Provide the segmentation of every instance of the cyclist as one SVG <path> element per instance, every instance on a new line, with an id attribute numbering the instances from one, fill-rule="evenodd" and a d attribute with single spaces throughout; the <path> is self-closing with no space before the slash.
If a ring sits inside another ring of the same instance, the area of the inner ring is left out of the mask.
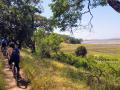
<path id="1" fill-rule="evenodd" d="M 4 37 L 1 42 L 1 51 L 2 51 L 4 56 L 6 56 L 7 43 L 7 41 Z"/>
<path id="2" fill-rule="evenodd" d="M 16 46 L 13 42 L 12 44 L 10 44 L 11 49 L 12 48 L 10 52 L 8 58 L 9 56 L 9 64 L 11 68 L 13 62 L 14 64 L 14 70 L 15 72 L 15 67 L 17 71 L 16 70 L 17 78 L 21 77 L 20 76 L 20 72 L 19 74 L 20 70 L 19 64 L 20 60 L 20 53 L 18 47 L 17 49 L 17 44 Z M 11 52 L 12 50 L 12 54 Z M 8 50 L 8 52 L 9 52 L 9 51 Z M 16 73 L 14 73 L 14 74 L 15 74 Z"/>
<path id="3" fill-rule="evenodd" d="M 19 65 L 20 61 L 20 53 L 18 48 L 16 44 L 15 47 L 14 46 L 13 51 L 11 57 L 10 57 L 13 61 L 15 65 L 15 67 L 17 70 L 17 78 L 21 77 L 20 76 L 20 69 Z"/>
<path id="4" fill-rule="evenodd" d="M 7 48 L 7 53 L 8 63 L 11 70 L 12 67 L 12 61 L 10 57 L 11 57 L 13 51 L 14 45 L 15 44 L 11 42 L 9 45 L 8 50 Z"/>

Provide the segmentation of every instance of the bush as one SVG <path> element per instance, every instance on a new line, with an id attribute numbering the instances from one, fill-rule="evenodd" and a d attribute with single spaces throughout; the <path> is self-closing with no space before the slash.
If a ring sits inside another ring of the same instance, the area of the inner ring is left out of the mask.
<path id="1" fill-rule="evenodd" d="M 69 43 L 74 44 L 81 44 L 82 40 L 83 39 L 77 39 L 73 37 L 70 37 L 69 42 Z"/>
<path id="2" fill-rule="evenodd" d="M 80 56 L 85 57 L 87 53 L 87 50 L 85 46 L 81 46 L 77 48 L 75 52 L 76 56 Z"/>
<path id="3" fill-rule="evenodd" d="M 83 68 L 87 69 L 89 66 L 87 65 L 89 65 L 86 58 L 77 57 L 71 54 L 66 54 L 62 52 L 58 54 L 55 54 L 53 57 L 53 58 L 59 61 L 72 65 L 78 68 L 82 67 Z"/>
<path id="4" fill-rule="evenodd" d="M 36 44 L 36 51 L 38 56 L 39 54 L 41 58 L 50 58 L 52 53 L 56 53 L 57 54 L 60 49 L 60 45 L 62 41 L 62 39 L 58 34 L 52 33 L 48 32 L 50 33 L 47 32 L 47 34 L 44 29 L 39 29 L 34 32 L 34 37 Z"/>
<path id="5" fill-rule="evenodd" d="M 41 49 L 41 53 L 40 54 L 41 58 L 46 58 L 44 57 L 49 58 L 51 57 L 50 50 L 46 47 L 48 46 L 41 46 L 42 48 Z"/>

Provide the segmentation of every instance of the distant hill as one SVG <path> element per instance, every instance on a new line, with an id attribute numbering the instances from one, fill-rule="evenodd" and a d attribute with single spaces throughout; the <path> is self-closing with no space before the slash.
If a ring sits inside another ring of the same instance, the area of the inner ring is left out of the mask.
<path id="1" fill-rule="evenodd" d="M 81 43 L 86 44 L 120 44 L 120 39 L 119 38 L 117 39 L 97 39 L 89 40 L 85 40 Z"/>

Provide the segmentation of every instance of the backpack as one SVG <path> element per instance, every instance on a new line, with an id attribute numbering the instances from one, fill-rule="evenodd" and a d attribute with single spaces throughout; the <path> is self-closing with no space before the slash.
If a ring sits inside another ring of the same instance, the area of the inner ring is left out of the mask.
<path id="1" fill-rule="evenodd" d="M 19 61 L 19 49 L 18 48 L 14 48 L 12 53 L 11 58 L 13 61 Z"/>
<path id="2" fill-rule="evenodd" d="M 4 38 L 1 43 L 2 43 L 2 46 L 7 46 L 7 42 Z"/>

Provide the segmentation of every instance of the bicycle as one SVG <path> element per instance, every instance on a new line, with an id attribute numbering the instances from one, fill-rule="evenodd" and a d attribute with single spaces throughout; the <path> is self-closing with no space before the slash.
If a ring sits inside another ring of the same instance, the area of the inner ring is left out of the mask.
<path id="1" fill-rule="evenodd" d="M 30 82 L 31 81 L 28 81 L 20 77 L 20 76 L 15 65 L 15 63 L 12 63 L 12 69 L 13 75 L 16 81 L 17 86 L 20 88 L 26 89 L 28 85 Z"/>
<path id="2" fill-rule="evenodd" d="M 19 86 L 19 82 L 21 78 L 19 75 L 19 74 L 16 67 L 14 61 L 12 64 L 12 69 L 13 75 L 16 81 L 17 85 L 18 86 Z"/>

